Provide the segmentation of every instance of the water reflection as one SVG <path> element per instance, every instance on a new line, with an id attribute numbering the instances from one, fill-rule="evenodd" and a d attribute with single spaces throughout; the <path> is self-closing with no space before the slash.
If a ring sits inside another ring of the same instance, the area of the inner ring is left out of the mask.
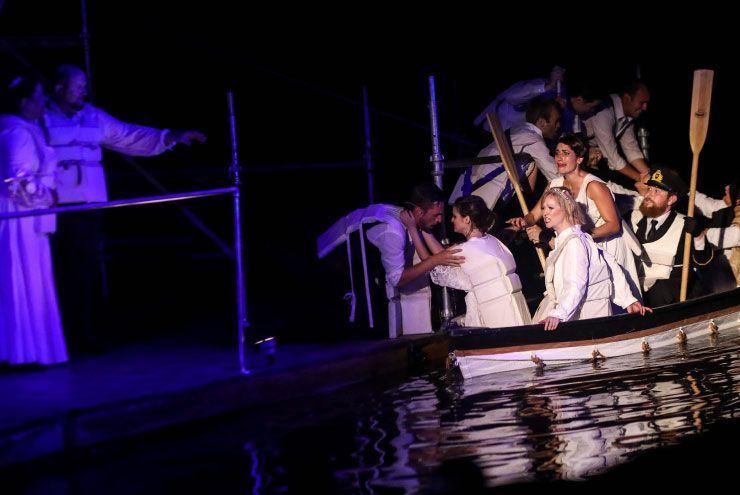
<path id="1" fill-rule="evenodd" d="M 552 480 L 586 480 L 630 460 L 642 451 L 674 444 L 684 437 L 701 432 L 719 419 L 737 417 L 738 349 L 737 328 L 699 342 L 654 352 L 649 356 L 628 356 L 597 363 L 548 368 L 542 373 L 525 370 L 489 376 L 463 382 L 440 373 L 414 379 L 382 395 L 373 405 L 378 426 L 388 438 L 386 456 L 378 455 L 373 475 L 362 487 L 368 491 L 384 487 L 397 487 L 411 493 L 428 485 L 436 468 L 450 459 L 466 459 L 478 466 L 491 486 L 513 483 Z M 358 459 L 369 447 L 368 441 L 355 443 Z M 354 468 L 342 471 L 346 482 Z"/>
<path id="2" fill-rule="evenodd" d="M 731 329 L 724 321 L 718 337 L 690 339 L 686 346 L 655 349 L 648 356 L 636 355 L 592 363 L 523 370 L 463 381 L 439 372 L 414 377 L 398 385 L 370 391 L 363 387 L 344 389 L 325 397 L 305 398 L 203 426 L 201 431 L 127 447 L 125 455 L 100 455 L 85 463 L 55 463 L 45 472 L 32 466 L 15 474 L 19 483 L 39 488 L 25 493 L 283 493 L 479 493 L 486 484 L 501 492 L 500 486 L 524 483 L 523 490 L 537 489 L 525 483 L 552 481 L 567 484 L 569 494 L 579 487 L 632 489 L 636 477 L 642 487 L 665 491 L 673 485 L 685 491 L 685 482 L 694 474 L 705 490 L 715 481 L 734 482 L 735 458 L 721 453 L 740 440 L 740 329 L 736 321 Z M 675 450 L 655 449 L 679 443 L 686 447 Z M 590 479 L 598 487 L 571 482 Z M 714 442 L 693 442 L 712 437 Z M 63 479 L 66 489 L 56 488 Z"/>

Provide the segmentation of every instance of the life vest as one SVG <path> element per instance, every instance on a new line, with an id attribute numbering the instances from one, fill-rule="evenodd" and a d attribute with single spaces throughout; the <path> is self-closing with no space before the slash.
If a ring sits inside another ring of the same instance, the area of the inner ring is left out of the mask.
<path id="1" fill-rule="evenodd" d="M 528 311 L 519 311 L 515 301 L 512 297 L 521 292 L 521 283 L 517 273 L 510 273 L 490 279 L 490 270 L 481 269 L 468 273 L 473 288 L 469 293 L 475 298 L 480 322 L 483 326 L 490 327 L 522 325 L 531 323 Z M 502 303 L 507 306 L 502 312 Z M 497 260 L 491 260 L 492 263 L 497 263 Z M 501 298 L 507 298 L 504 302 Z"/>
<path id="2" fill-rule="evenodd" d="M 60 204 L 68 203 L 108 201 L 104 169 L 102 165 L 102 149 L 100 145 L 104 138 L 98 114 L 91 106 L 87 105 L 73 119 L 78 119 L 80 123 L 54 111 L 46 111 L 45 124 L 50 146 L 54 147 L 58 159 L 57 178 L 57 190 Z"/>
<path id="3" fill-rule="evenodd" d="M 675 263 L 677 248 L 684 233 L 684 215 L 674 211 L 673 221 L 665 234 L 652 242 L 642 243 L 644 255 L 642 261 L 643 273 L 640 277 L 643 292 L 647 291 L 654 285 L 657 280 L 668 279 L 673 269 L 683 265 Z M 637 224 L 644 218 L 640 210 L 634 210 L 631 215 L 631 223 L 634 231 L 637 231 Z"/>

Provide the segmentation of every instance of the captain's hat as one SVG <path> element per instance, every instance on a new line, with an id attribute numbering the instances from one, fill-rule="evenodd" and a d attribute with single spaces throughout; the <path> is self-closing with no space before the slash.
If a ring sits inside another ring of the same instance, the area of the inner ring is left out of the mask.
<path id="1" fill-rule="evenodd" d="M 681 197 L 686 195 L 688 189 L 686 185 L 678 174 L 678 173 L 671 169 L 666 167 L 657 167 L 652 169 L 647 185 L 659 188 Z"/>

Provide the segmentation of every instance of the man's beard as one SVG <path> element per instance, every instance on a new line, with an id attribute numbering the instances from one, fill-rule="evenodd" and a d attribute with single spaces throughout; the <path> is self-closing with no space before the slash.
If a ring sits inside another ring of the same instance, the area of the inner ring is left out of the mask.
<path id="1" fill-rule="evenodd" d="M 639 209 L 643 216 L 651 218 L 656 218 L 664 214 L 668 210 L 668 206 L 667 204 L 662 207 L 658 207 L 653 202 L 653 206 L 647 206 L 645 202 L 640 205 Z"/>
<path id="2" fill-rule="evenodd" d="M 433 234 L 433 226 L 431 226 L 424 224 L 417 224 L 418 228 L 424 232 L 428 233 L 429 234 Z"/>

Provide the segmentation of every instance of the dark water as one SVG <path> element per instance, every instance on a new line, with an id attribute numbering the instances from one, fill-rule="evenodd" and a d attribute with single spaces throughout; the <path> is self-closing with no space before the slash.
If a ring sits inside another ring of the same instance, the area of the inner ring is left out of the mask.
<path id="1" fill-rule="evenodd" d="M 665 348 L 646 357 L 640 355 L 611 359 L 596 365 L 589 363 L 492 375 L 465 382 L 442 371 L 428 372 L 379 389 L 345 390 L 244 415 L 100 448 L 71 459 L 58 459 L 15 470 L 9 484 L 20 493 L 469 493 L 485 485 L 493 491 L 536 490 L 565 485 L 589 489 L 594 484 L 624 486 L 627 480 L 659 475 L 666 464 L 676 481 L 703 461 L 712 471 L 699 474 L 707 481 L 733 478 L 723 461 L 735 456 L 721 453 L 737 445 L 740 410 L 740 328 L 736 325 L 714 338 L 697 339 L 685 347 Z"/>

